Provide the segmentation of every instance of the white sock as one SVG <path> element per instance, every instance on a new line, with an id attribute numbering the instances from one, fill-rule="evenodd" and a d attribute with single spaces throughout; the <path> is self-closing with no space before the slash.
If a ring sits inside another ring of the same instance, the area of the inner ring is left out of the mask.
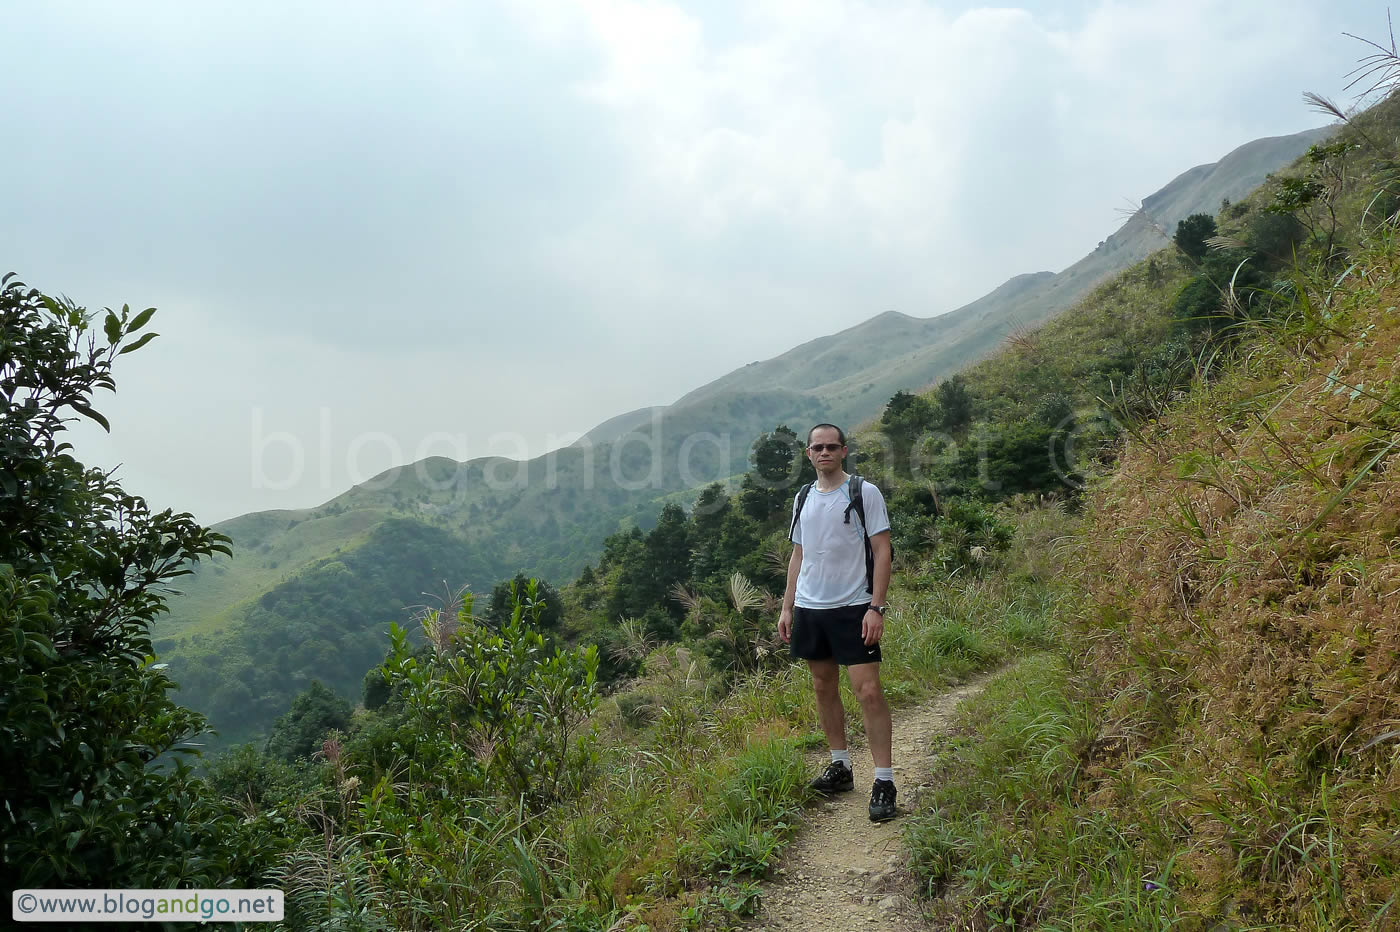
<path id="1" fill-rule="evenodd" d="M 883 768 L 877 767 L 874 770 L 874 779 L 878 781 L 882 780 L 884 781 L 893 782 L 893 767 L 887 767 Z"/>
<path id="2" fill-rule="evenodd" d="M 847 748 L 842 750 L 831 750 L 831 762 L 843 762 L 848 769 L 852 769 L 850 754 Z"/>

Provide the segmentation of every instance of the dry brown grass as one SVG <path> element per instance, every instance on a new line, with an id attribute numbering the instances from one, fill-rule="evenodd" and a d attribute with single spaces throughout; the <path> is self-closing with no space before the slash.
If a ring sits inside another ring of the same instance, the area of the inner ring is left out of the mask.
<path id="1" fill-rule="evenodd" d="M 1400 265 L 1389 246 L 1374 249 L 1331 295 L 1321 286 L 1308 298 L 1326 313 L 1292 321 L 1207 392 L 1201 391 L 1125 451 L 1117 479 L 1091 498 L 1079 574 L 1092 597 L 1083 622 L 1087 659 L 1112 692 L 1130 695 L 1142 732 L 1168 738 L 1178 782 L 1171 804 L 1191 835 L 1187 863 L 1196 883 L 1188 895 L 1205 913 L 1229 912 L 1302 927 L 1323 927 L 1343 916 L 1364 928 L 1396 893 L 1400 822 L 1400 477 L 1400 371 Z"/>

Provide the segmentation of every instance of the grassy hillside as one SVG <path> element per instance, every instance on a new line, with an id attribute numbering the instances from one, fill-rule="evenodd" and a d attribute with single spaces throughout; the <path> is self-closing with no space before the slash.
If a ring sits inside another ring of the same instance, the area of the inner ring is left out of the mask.
<path id="1" fill-rule="evenodd" d="M 819 338 L 771 360 L 749 365 L 690 393 L 677 402 L 678 406 L 738 387 L 753 390 L 779 386 L 802 389 L 820 395 L 841 416 L 841 423 L 856 423 L 874 415 L 895 391 L 919 389 L 992 351 L 1015 328 L 1039 325 L 1074 304 L 1098 283 L 1161 249 L 1179 221 L 1199 211 L 1214 214 L 1223 199 L 1239 200 L 1260 184 L 1268 174 L 1290 163 L 1314 143 L 1335 130 L 1329 126 L 1288 136 L 1257 140 L 1235 149 L 1217 163 L 1193 168 L 1144 200 L 1143 207 L 1093 252 L 1058 274 L 1046 272 L 1017 276 L 977 301 L 938 317 L 919 319 L 889 311 L 840 334 Z M 859 397 L 867 384 L 875 384 L 880 405 L 863 404 Z M 903 351 L 891 359 L 892 346 Z"/>
<path id="2" fill-rule="evenodd" d="M 895 392 L 924 385 L 992 351 L 1012 328 L 1040 323 L 1063 309 L 1102 276 L 1131 262 L 1148 243 L 1161 244 L 1161 234 L 1140 214 L 1091 255 L 1061 274 L 1021 275 L 960 311 L 924 320 L 892 312 L 736 372 L 666 407 L 633 412 L 598 426 L 594 443 L 580 443 L 522 464 L 497 458 L 458 463 L 438 457 L 389 471 L 314 509 L 243 516 L 217 527 L 234 540 L 234 558 L 205 565 L 187 580 L 154 634 L 162 658 L 171 661 L 185 702 L 206 713 L 228 738 L 255 735 L 312 679 L 321 679 L 355 700 L 365 658 L 384 646 L 373 625 L 347 622 L 339 631 L 317 611 L 303 618 L 296 608 L 309 603 L 286 594 L 316 587 L 327 563 L 348 563 L 390 520 L 416 523 L 415 538 L 444 540 L 461 575 L 436 576 L 428 564 L 404 569 L 422 587 L 390 597 L 369 578 L 354 574 L 338 580 L 346 601 L 362 605 L 383 624 L 424 600 L 424 593 L 465 584 L 480 592 L 520 571 L 557 581 L 571 578 L 596 556 L 606 536 L 626 527 L 650 527 L 663 505 L 717 480 L 730 482 L 748 467 L 749 447 L 762 432 L 779 424 L 856 423 L 878 412 Z M 1167 216 L 1228 188 L 1267 169 L 1269 158 L 1280 157 L 1316 134 L 1309 133 L 1240 150 L 1154 197 Z M 276 665 L 265 663 L 264 646 L 291 644 L 290 635 L 270 636 L 268 631 L 317 630 L 314 645 L 281 652 Z"/>
<path id="3" fill-rule="evenodd" d="M 446 591 L 466 585 L 481 593 L 520 571 L 554 580 L 568 577 L 597 555 L 606 536 L 626 527 L 651 527 L 663 505 L 679 492 L 688 502 L 697 487 L 746 471 L 749 446 L 762 431 L 789 414 L 814 423 L 827 415 L 815 399 L 792 391 L 759 394 L 731 393 L 661 415 L 613 444 L 567 448 L 526 463 L 492 458 L 461 464 L 440 457 L 380 475 L 315 509 L 244 516 L 216 527 L 233 539 L 234 557 L 203 565 L 180 585 L 183 592 L 154 631 L 159 653 L 181 685 L 180 700 L 209 716 L 223 744 L 257 738 L 314 678 L 353 700 L 359 700 L 361 678 L 386 650 L 385 626 Z M 393 584 L 385 586 L 379 566 L 398 567 Z M 389 539 L 400 542 L 402 552 L 386 550 Z"/>
<path id="4" fill-rule="evenodd" d="M 1213 334 L 1172 391 L 1130 397 L 1114 409 L 1129 439 L 1114 465 L 1089 485 L 1078 526 L 1045 543 L 1040 574 L 1061 579 L 1059 649 L 1019 663 L 963 717 L 963 736 L 940 745 L 938 787 L 913 833 L 918 869 L 942 919 L 964 927 L 1389 929 L 1400 927 L 1400 863 L 1395 842 L 1400 826 L 1400 640 L 1396 639 L 1400 502 L 1393 467 L 1400 429 L 1397 225 L 1400 101 L 1389 100 L 1356 120 L 1337 146 L 1318 150 L 1220 218 L 1228 250 L 1247 240 L 1258 249 L 1290 217 L 1300 262 L 1251 290 L 1216 293 L 1217 317 L 1200 325 L 1176 315 L 1176 325 Z M 1037 351 L 1063 372 L 1074 368 L 1075 347 L 1096 341 L 1087 307 L 1022 340 L 1007 355 Z M 1037 380 L 1007 360 L 1000 383 L 996 366 L 968 376 L 988 393 L 1012 396 Z"/>
<path id="5" fill-rule="evenodd" d="M 198 581 L 182 582 L 177 613 L 162 620 L 160 630 L 162 639 L 178 639 L 197 634 L 211 635 L 229 624 L 250 600 L 290 579 L 327 554 L 360 546 L 371 529 L 386 519 L 386 512 L 363 509 L 320 515 L 314 510 L 262 512 L 239 517 L 219 525 L 219 530 L 235 539 L 240 549 L 235 557 L 217 556 L 205 562 L 197 571 Z M 170 645 L 157 645 L 164 654 Z"/>
<path id="6" fill-rule="evenodd" d="M 899 395 L 859 437 L 893 506 L 898 567 L 883 673 L 896 704 L 976 669 L 1011 664 L 936 749 L 936 772 L 906 828 L 914 873 L 941 925 L 969 929 L 1382 929 L 1396 927 L 1400 785 L 1400 644 L 1395 635 L 1400 498 L 1390 472 L 1400 432 L 1397 228 L 1400 101 L 1366 117 L 1367 138 L 1319 148 L 1220 216 L 1223 238 L 1151 256 L 1045 327 L 1017 332 L 999 354 L 923 395 Z M 523 601 L 505 622 L 473 606 L 428 616 L 419 650 L 397 630 L 377 701 L 328 736 L 309 719 L 295 726 L 322 753 L 299 770 L 245 751 L 219 762 L 210 778 L 279 849 L 267 881 L 287 889 L 292 927 L 732 929 L 749 912 L 807 798 L 800 752 L 817 745 L 808 686 L 771 640 L 773 604 L 749 583 L 777 580 L 786 496 L 768 497 L 749 475 L 732 501 L 719 487 L 705 490 L 713 507 L 663 511 L 653 531 L 611 535 L 597 564 L 562 594 L 567 611 L 625 602 L 629 618 L 611 654 L 631 663 L 635 677 L 606 701 L 597 694 L 597 653 L 553 650 L 518 621 L 544 611 Z M 1095 442 L 1067 461 L 1073 484 L 1044 465 L 1068 435 Z M 774 431 L 757 460 L 781 472 L 799 442 Z M 660 645 L 647 617 L 677 608 L 681 643 Z M 321 588 L 303 586 L 310 599 L 334 599 L 346 572 L 327 563 Z M 939 520 L 920 509 L 943 490 Z"/>

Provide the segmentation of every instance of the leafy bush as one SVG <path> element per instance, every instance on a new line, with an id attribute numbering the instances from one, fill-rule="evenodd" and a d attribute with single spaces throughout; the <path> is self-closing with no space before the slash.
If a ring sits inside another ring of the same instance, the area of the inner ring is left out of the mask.
<path id="1" fill-rule="evenodd" d="M 1204 258 L 1209 247 L 1206 241 L 1217 234 L 1217 228 L 1215 218 L 1203 212 L 1189 216 L 1180 222 L 1173 237 L 1173 242 L 1184 254 L 1195 261 L 1199 261 Z"/>
<path id="2" fill-rule="evenodd" d="M 318 681 L 313 680 L 310 686 L 295 699 L 288 711 L 279 717 L 267 742 L 266 753 L 275 758 L 286 761 L 309 757 L 320 748 L 322 741 L 328 732 L 346 729 L 353 710 L 349 703 Z"/>
<path id="3" fill-rule="evenodd" d="M 619 713 L 626 724 L 630 727 L 636 729 L 642 728 L 654 721 L 659 711 L 655 698 L 650 694 L 643 692 L 628 692 L 617 697 L 617 702 Z"/>
<path id="4" fill-rule="evenodd" d="M 414 655 L 404 628 L 391 625 L 391 653 L 384 665 L 386 679 L 404 681 L 404 701 L 425 741 L 436 742 L 433 758 L 443 762 L 461 794 L 501 794 L 539 809 L 585 778 L 592 755 L 592 733 L 579 731 L 584 719 L 596 704 L 597 649 L 547 649 L 543 636 L 531 625 L 542 606 L 533 579 L 525 593 L 518 593 L 511 617 L 497 633 L 473 623 L 470 593 L 465 599 L 454 626 L 438 612 L 429 612 L 422 625 L 436 652 L 423 658 Z"/>
<path id="5" fill-rule="evenodd" d="M 946 572 L 979 568 L 997 554 L 1008 550 L 1015 529 L 999 518 L 991 507 L 978 501 L 966 499 L 947 501 L 942 521 L 936 527 L 936 544 L 932 561 Z"/>
<path id="6" fill-rule="evenodd" d="M 167 698 L 173 683 L 153 660 L 149 626 L 164 607 L 165 586 L 188 571 L 187 562 L 229 551 L 226 538 L 199 526 L 189 514 L 156 513 L 101 470 L 83 468 L 59 437 L 76 414 L 108 427 L 91 405 L 95 390 L 115 388 L 111 373 L 114 358 L 146 344 L 155 334 L 137 336 L 155 312 L 105 311 L 99 334 L 94 313 L 27 288 L 7 275 L 0 284 L 0 385 L 7 401 L 0 410 L 0 624 L 7 647 L 0 655 L 0 780 L 6 789 L 0 832 L 4 882 L 7 887 L 192 887 L 245 886 L 262 872 L 262 855 L 250 833 L 178 757 L 163 767 L 157 761 L 191 749 L 188 741 L 204 730 L 204 719 Z"/>

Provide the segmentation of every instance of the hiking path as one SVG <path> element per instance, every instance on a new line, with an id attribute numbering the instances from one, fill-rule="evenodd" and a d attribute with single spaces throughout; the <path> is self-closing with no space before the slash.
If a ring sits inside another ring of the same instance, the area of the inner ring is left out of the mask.
<path id="1" fill-rule="evenodd" d="M 771 878 L 763 884 L 757 914 L 743 926 L 746 930 L 805 930 L 809 932 L 849 932 L 854 929 L 921 930 L 929 928 L 914 892 L 917 883 L 907 869 L 908 855 L 901 828 L 931 779 L 930 751 L 933 737 L 948 731 L 956 706 L 979 693 L 994 674 L 986 673 L 919 704 L 893 709 L 893 761 L 898 792 L 899 817 L 886 823 L 870 823 L 867 810 L 873 771 L 867 747 L 855 736 L 850 744 L 856 777 L 856 789 L 813 804 Z M 824 749 L 809 760 L 815 775 L 830 757 Z"/>

